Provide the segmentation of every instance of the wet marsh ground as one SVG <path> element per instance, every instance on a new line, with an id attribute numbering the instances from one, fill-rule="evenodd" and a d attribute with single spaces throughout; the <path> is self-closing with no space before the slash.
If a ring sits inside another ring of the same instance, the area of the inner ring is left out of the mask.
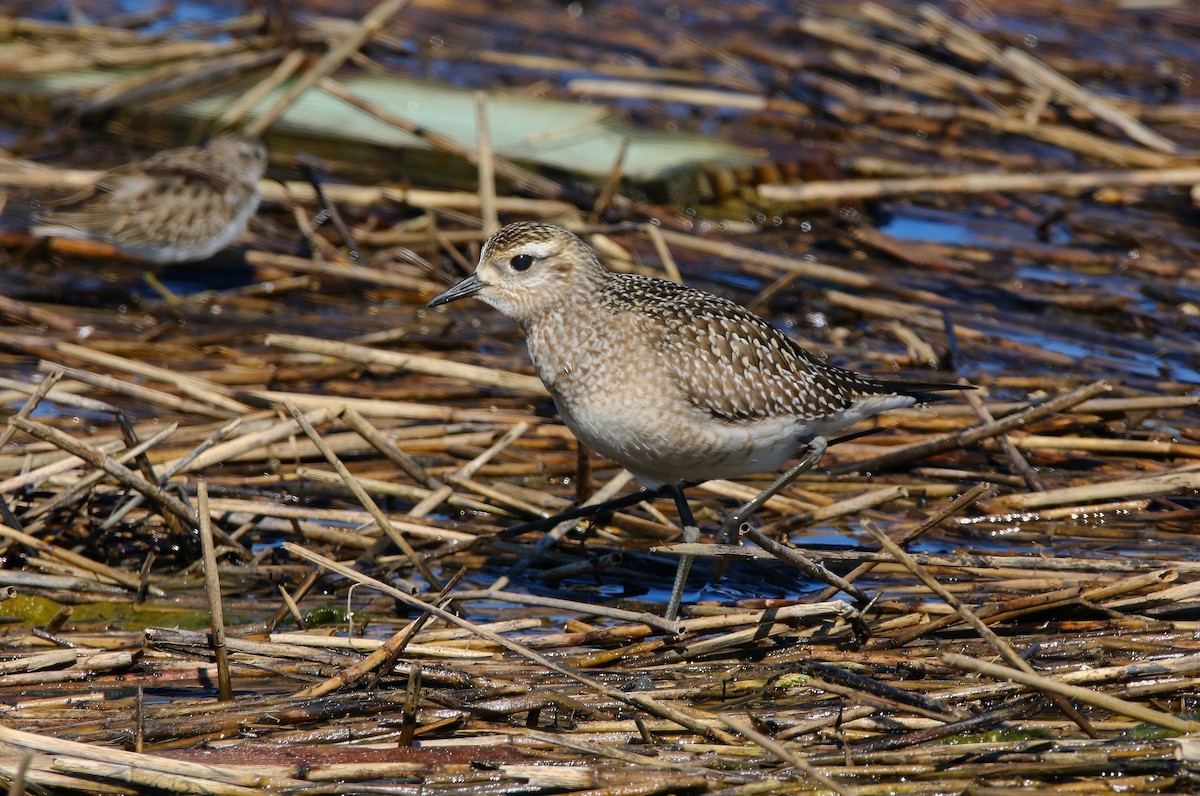
<path id="1" fill-rule="evenodd" d="M 247 92 L 298 48 L 300 73 L 357 24 L 291 6 L 291 23 L 256 7 L 211 6 L 210 17 L 112 17 L 145 9 L 91 6 L 93 28 L 71 28 L 14 5 L 0 30 L 4 206 L 0 219 L 0 386 L 11 423 L 0 452 L 1 581 L 12 593 L 0 606 L 0 774 L 34 792 L 683 793 L 1193 792 L 1200 594 L 1195 548 L 1200 477 L 1200 276 L 1195 201 L 1200 122 L 1193 77 L 1200 16 L 1191 6 L 955 5 L 539 3 L 417 3 L 399 10 L 335 78 L 366 72 L 603 108 L 629 130 L 704 135 L 762 154 L 755 167 L 715 165 L 603 189 L 612 161 L 538 173 L 547 183 L 500 178 L 499 219 L 542 218 L 576 227 L 614 268 L 669 275 L 747 304 L 837 364 L 875 374 L 971 381 L 979 397 L 878 417 L 879 433 L 840 446 L 757 515 L 758 529 L 852 581 L 875 601 L 862 605 L 756 545 L 701 545 L 679 625 L 658 619 L 680 547 L 670 500 L 623 510 L 539 549 L 544 533 L 504 533 L 607 485 L 633 491 L 611 464 L 592 456 L 585 467 L 531 370 L 517 326 L 481 305 L 426 310 L 423 302 L 471 268 L 493 206 L 463 159 L 265 127 L 271 158 L 264 203 L 239 246 L 205 263 L 147 270 L 98 246 L 39 241 L 24 233 L 38 204 L 100 170 L 207 134 L 175 108 L 221 83 Z M 81 68 L 131 90 L 125 68 L 195 71 L 247 52 L 267 60 L 252 70 L 80 114 L 95 94 L 45 90 L 44 75 Z M 706 529 L 768 481 L 769 475 L 696 488 L 690 502 Z M 325 156 L 324 206 L 295 166 L 300 150 Z M 204 575 L 219 577 L 225 651 L 212 641 Z M 396 163 L 425 159 L 433 173 L 396 174 Z M 364 510 L 359 487 L 378 505 L 390 532 Z M 144 440 L 153 444 L 118 468 L 111 461 Z M 386 110 L 434 126 L 400 101 Z M 221 669 L 230 671 L 233 700 L 221 701 Z M 206 566 L 202 524 L 216 543 Z M 180 57 L 175 42 L 207 45 Z"/>

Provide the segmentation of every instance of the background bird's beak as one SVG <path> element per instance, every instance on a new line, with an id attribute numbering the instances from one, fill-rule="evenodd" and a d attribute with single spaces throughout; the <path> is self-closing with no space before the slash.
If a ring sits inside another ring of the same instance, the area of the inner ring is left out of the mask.
<path id="1" fill-rule="evenodd" d="M 473 296 L 486 286 L 477 275 L 473 274 L 457 284 L 436 296 L 427 303 L 427 307 L 433 307 L 448 303 L 463 298 Z"/>

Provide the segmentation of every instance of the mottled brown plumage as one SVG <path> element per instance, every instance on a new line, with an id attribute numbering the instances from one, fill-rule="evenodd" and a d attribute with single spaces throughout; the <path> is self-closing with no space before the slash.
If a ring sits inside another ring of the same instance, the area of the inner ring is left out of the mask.
<path id="1" fill-rule="evenodd" d="M 58 237 L 86 238 L 108 242 L 129 255 L 155 263 L 185 262 L 206 259 L 230 244 L 243 231 L 259 204 L 258 182 L 266 167 L 266 153 L 261 143 L 241 133 L 227 132 L 216 137 L 204 147 L 188 147 L 163 151 L 147 159 L 110 170 L 83 191 L 59 201 L 39 217 L 43 224 L 32 229 L 34 234 Z"/>
<path id="2" fill-rule="evenodd" d="M 885 410 L 913 405 L 929 390 L 960 389 L 957 385 L 907 383 L 878 380 L 825 364 L 761 318 L 731 301 L 665 280 L 612 272 L 603 267 L 590 246 L 568 231 L 548 224 L 520 223 L 503 228 L 485 244 L 476 273 L 431 301 L 431 306 L 474 295 L 517 321 L 524 328 L 532 361 L 570 430 L 585 444 L 629 469 L 647 484 L 671 484 L 778 470 L 815 436 L 823 436 Z"/>

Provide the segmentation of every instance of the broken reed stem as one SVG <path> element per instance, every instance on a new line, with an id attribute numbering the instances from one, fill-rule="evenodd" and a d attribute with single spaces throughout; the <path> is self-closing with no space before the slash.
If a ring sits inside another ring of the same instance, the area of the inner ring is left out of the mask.
<path id="1" fill-rule="evenodd" d="M 46 375 L 13 417 L 26 420 L 62 377 L 62 372 L 52 373 Z M 11 440 L 17 429 L 10 418 L 4 429 L 0 431 L 0 451 L 4 448 Z"/>
<path id="2" fill-rule="evenodd" d="M 291 350 L 322 355 L 361 363 L 367 365 L 386 365 L 431 375 L 457 378 L 483 386 L 504 388 L 523 393 L 541 396 L 549 395 L 539 378 L 498 369 L 465 364 L 429 356 L 386 351 L 299 335 L 281 334 L 267 335 L 264 342 L 269 345 Z"/>
<path id="3" fill-rule="evenodd" d="M 1007 434 L 1000 434 L 995 439 L 1005 453 L 1016 472 L 1021 476 L 1030 491 L 1044 491 L 1046 487 L 1044 483 L 1025 457 L 1017 448 Z M 967 390 L 962 393 L 964 397 L 983 423 L 994 423 L 995 419 L 980 397 L 971 390 Z M 960 379 L 959 383 L 965 386 L 969 383 L 964 379 Z"/>
<path id="4" fill-rule="evenodd" d="M 131 397 L 137 400 L 162 407 L 169 410 L 220 420 L 227 420 L 237 416 L 231 411 L 219 408 L 107 376 L 42 360 L 38 366 L 40 370 L 67 376 L 76 380 L 95 387 Z"/>
<path id="5" fill-rule="evenodd" d="M 386 110 L 353 92 L 331 78 L 322 78 L 317 84 L 321 90 L 374 117 L 385 123 L 417 137 L 435 149 L 455 155 L 477 166 L 479 157 L 477 151 L 459 144 L 451 138 L 435 132 Z M 525 168 L 519 166 L 506 159 L 493 156 L 493 168 L 495 173 L 508 179 L 520 190 L 545 198 L 557 199 L 563 197 L 566 192 L 559 184 Z"/>
<path id="6" fill-rule="evenodd" d="M 506 574 L 501 576 L 494 581 L 488 590 L 502 590 L 552 547 L 567 533 L 578 525 L 578 519 L 571 518 L 558 523 L 522 558 L 515 563 Z M 623 470 L 593 494 L 583 506 L 604 502 L 611 498 L 632 480 L 633 476 L 627 470 Z"/>
<path id="7" fill-rule="evenodd" d="M 601 223 L 605 211 L 613 199 L 620 184 L 624 168 L 624 164 L 630 141 L 628 135 L 621 138 L 620 146 L 612 167 L 596 198 L 590 215 L 593 223 Z"/>
<path id="8" fill-rule="evenodd" d="M 903 547 L 944 521 L 964 511 L 977 501 L 994 495 L 998 488 L 993 484 L 979 483 L 959 496 L 927 518 L 914 526 L 900 533 L 894 540 L 898 546 Z M 876 562 L 866 562 L 856 567 L 843 578 L 848 583 L 853 583 L 876 568 Z M 833 598 L 841 589 L 836 586 L 829 586 L 813 598 L 813 602 L 822 602 Z"/>
<path id="9" fill-rule="evenodd" d="M 636 692 L 624 692 L 552 660 L 524 646 L 493 632 L 480 627 L 446 610 L 429 605 L 402 591 L 290 542 L 284 542 L 282 547 L 295 555 L 360 583 L 367 584 L 416 610 L 430 612 L 447 623 L 455 625 L 521 656 L 551 671 L 580 683 L 607 697 L 673 722 L 703 737 L 712 739 L 719 743 L 731 743 L 735 740 L 727 733 L 705 724 L 703 720 L 661 702 L 648 695 Z"/>
<path id="10" fill-rule="evenodd" d="M 679 635 L 687 622 L 670 621 L 650 612 L 640 612 L 618 608 L 611 606 L 500 590 L 493 588 L 481 590 L 464 591 L 456 594 L 455 599 L 461 601 L 478 599 L 487 601 L 498 600 L 515 604 L 541 607 L 557 611 L 572 611 L 588 616 L 599 616 L 618 621 L 644 624 L 662 633 L 669 635 Z"/>
<path id="11" fill-rule="evenodd" d="M 816 782 L 841 796 L 852 796 L 857 793 L 856 789 L 842 785 L 822 773 L 806 760 L 793 752 L 780 743 L 753 728 L 748 721 L 721 714 L 718 718 L 731 729 L 791 766 L 797 769 Z"/>
<path id="12" fill-rule="evenodd" d="M 826 568 L 821 564 L 812 560 L 795 550 L 765 535 L 758 529 L 747 525 L 743 530 L 744 534 L 769 553 L 778 559 L 794 567 L 807 576 L 828 584 L 833 593 L 844 592 L 859 601 L 860 607 L 869 603 L 871 599 L 864 591 Z"/>
<path id="13" fill-rule="evenodd" d="M 79 500 L 109 475 L 103 469 L 97 469 L 78 480 L 75 484 L 65 489 L 51 499 L 43 501 L 32 507 L 22 515 L 23 525 L 28 525 L 30 521 Z M 140 455 L 164 439 L 174 434 L 178 427 L 178 423 L 172 423 L 151 437 L 131 447 L 123 449 L 113 460 L 117 464 L 123 465 L 130 460 Z"/>
<path id="14" fill-rule="evenodd" d="M 212 530 L 212 523 L 208 508 L 207 482 L 200 480 L 197 484 L 197 509 L 199 517 L 199 533 L 201 541 L 205 586 L 207 594 L 212 636 L 211 642 L 217 668 L 219 701 L 230 702 L 233 698 L 227 647 L 225 641 L 225 632 L 222 597 Z"/>
<path id="15" fill-rule="evenodd" d="M 290 51 L 275 67 L 270 74 L 228 106 L 213 124 L 213 130 L 217 132 L 233 127 L 249 112 L 261 102 L 267 95 L 290 79 L 303 64 L 307 56 L 304 49 L 298 48 Z"/>
<path id="16" fill-rule="evenodd" d="M 386 536 L 392 540 L 429 584 L 435 588 L 441 588 L 442 584 L 422 558 L 412 547 L 402 533 L 395 527 L 370 496 L 349 471 L 297 406 L 289 401 L 283 404 L 300 428 L 313 443 L 338 474 L 344 484 L 372 517 Z"/>
<path id="17" fill-rule="evenodd" d="M 487 109 L 487 94 L 478 90 L 474 95 L 474 101 L 476 113 L 478 161 L 477 167 L 478 175 L 478 185 L 483 231 L 489 237 L 499 229 L 499 222 L 496 204 L 496 192 L 494 160 Z"/>
<path id="18" fill-rule="evenodd" d="M 245 132 L 259 138 L 301 96 L 331 74 L 356 52 L 373 36 L 379 31 L 390 18 L 408 5 L 412 0 L 384 0 L 370 10 L 352 31 L 328 49 L 319 61 L 283 92 L 273 105 L 246 126 Z"/>
<path id="19" fill-rule="evenodd" d="M 136 592 L 141 582 L 138 575 L 113 568 L 67 549 L 43 541 L 16 529 L 0 524 L 0 537 L 6 538 L 44 554 L 61 560 L 84 571 L 91 572 Z"/>
<path id="20" fill-rule="evenodd" d="M 358 662 L 339 671 L 327 680 L 304 689 L 293 695 L 297 699 L 309 699 L 323 696 L 345 687 L 351 686 L 373 671 L 377 672 L 376 681 L 393 666 L 413 638 L 434 615 L 423 611 L 419 616 Z M 449 601 L 451 592 L 465 574 L 465 570 L 459 570 L 432 600 L 431 604 L 441 608 Z"/>
<path id="21" fill-rule="evenodd" d="M 960 614 L 1008 663 L 1024 672 L 1035 674 L 1033 668 L 1005 641 L 980 620 L 976 613 L 959 600 L 891 539 L 868 520 L 864 520 L 862 526 L 889 553 L 932 591 Z M 1091 738 L 1099 738 L 1098 734 L 1088 721 L 1059 693 L 1049 693 L 1051 700 Z"/>
<path id="22" fill-rule="evenodd" d="M 1192 735 L 1200 732 L 1200 722 L 1188 720 L 1115 697 L 1095 690 L 1067 684 L 1035 673 L 986 662 L 956 653 L 944 652 L 938 654 L 944 663 L 960 670 L 979 673 L 998 680 L 1016 682 L 1047 693 L 1057 694 L 1063 698 L 1097 707 L 1150 724 L 1187 735 Z"/>
<path id="23" fill-rule="evenodd" d="M 647 223 L 642 228 L 654 247 L 663 267 L 666 278 L 682 285 L 682 277 L 668 244 L 657 224 Z"/>
<path id="24" fill-rule="evenodd" d="M 827 470 L 832 476 L 853 472 L 872 472 L 897 466 L 933 455 L 967 447 L 989 438 L 1017 429 L 1048 416 L 1062 411 L 1112 389 L 1106 381 L 1096 381 L 999 419 L 950 434 L 897 448 L 866 460 L 852 461 L 834 465 Z"/>
<path id="25" fill-rule="evenodd" d="M 217 444 L 242 424 L 243 419 L 239 417 L 231 420 L 214 432 L 185 456 L 170 463 L 161 469 L 156 481 L 161 486 L 165 486 L 173 476 L 184 470 L 205 451 Z M 96 530 L 103 531 L 115 526 L 129 512 L 141 505 L 145 498 L 142 494 L 134 494 L 124 504 L 110 515 Z"/>
<path id="26" fill-rule="evenodd" d="M 253 769 L 239 766 L 222 766 L 167 758 L 156 755 L 137 753 L 102 745 L 83 743 L 15 729 L 0 724 L 0 742 L 22 750 L 30 750 L 80 761 L 94 761 L 104 764 L 123 767 L 127 771 L 140 771 L 192 779 L 175 793 L 243 793 L 247 796 L 254 796 L 266 790 L 277 792 L 294 789 L 303 789 L 311 784 L 305 781 L 259 773 Z"/>
<path id="27" fill-rule="evenodd" d="M 229 397 L 232 391 L 227 387 L 199 378 L 178 373 L 169 369 L 60 340 L 54 347 L 59 353 L 115 370 L 133 373 L 153 380 L 172 385 L 192 398 L 196 398 L 237 415 L 253 412 L 252 408 Z"/>
<path id="28" fill-rule="evenodd" d="M 28 421 L 22 418 L 14 417 L 9 421 L 19 429 L 36 438 L 54 445 L 79 457 L 92 466 L 103 470 L 126 486 L 142 494 L 162 512 L 168 512 L 179 518 L 188 529 L 198 528 L 198 516 L 187 504 L 95 448 L 77 440 L 62 432 L 45 425 Z"/>
<path id="29" fill-rule="evenodd" d="M 813 181 L 797 185 L 762 185 L 758 187 L 758 194 L 766 200 L 790 203 L 801 203 L 911 195 L 923 193 L 964 193 L 1081 191 L 1129 186 L 1190 185 L 1200 183 L 1200 166 L 1116 171 L 1066 172 L 1034 174 L 1012 174 L 987 172 L 940 177 L 923 177 L 888 179 L 860 179 L 833 181 Z"/>

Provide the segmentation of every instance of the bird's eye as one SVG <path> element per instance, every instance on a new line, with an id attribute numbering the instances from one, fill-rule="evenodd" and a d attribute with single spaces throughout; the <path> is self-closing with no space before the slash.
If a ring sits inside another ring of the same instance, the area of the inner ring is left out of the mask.
<path id="1" fill-rule="evenodd" d="M 528 254 L 519 254 L 512 257 L 510 261 L 511 267 L 516 271 L 525 271 L 533 265 L 534 261 L 534 257 Z"/>

